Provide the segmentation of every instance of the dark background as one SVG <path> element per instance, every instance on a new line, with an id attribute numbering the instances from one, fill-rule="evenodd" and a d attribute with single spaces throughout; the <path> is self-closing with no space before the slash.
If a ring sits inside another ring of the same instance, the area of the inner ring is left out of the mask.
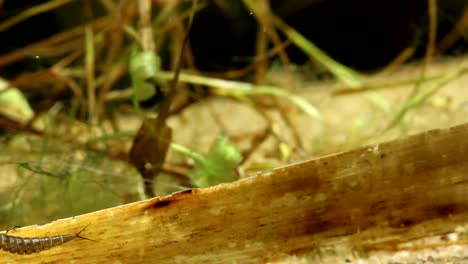
<path id="1" fill-rule="evenodd" d="M 427 39 L 427 0 L 380 0 L 296 0 L 288 1 L 272 0 L 272 9 L 288 23 L 299 31 L 335 59 L 342 63 L 361 71 L 370 71 L 379 69 L 391 61 L 408 45 L 417 48 L 413 60 L 423 57 Z M 257 23 L 255 17 L 248 12 L 240 0 L 208 1 L 208 6 L 196 15 L 190 37 L 197 68 L 202 71 L 220 71 L 238 68 L 250 64 L 255 53 L 256 27 Z M 79 1 L 54 11 L 39 15 L 21 23 L 6 31 L 1 33 L 0 53 L 3 54 L 52 35 L 61 31 L 73 24 L 86 21 L 75 8 L 79 8 Z M 438 2 L 438 40 L 452 29 L 463 11 L 466 0 L 447 0 Z M 0 19 L 2 20 L 43 1 L 39 0 L 17 0 L 5 2 L 0 10 Z M 299 50 L 291 45 L 286 49 L 292 61 L 298 64 L 306 63 L 309 59 Z M 461 39 L 449 50 L 444 54 L 449 56 L 464 53 L 468 50 L 467 40 Z M 24 62 L 15 68 L 3 69 L 5 73 L 15 72 L 28 67 L 35 67 L 35 62 Z M 99 16 L 100 11 L 95 9 L 94 16 Z M 216 5 L 220 1 L 224 5 Z"/>

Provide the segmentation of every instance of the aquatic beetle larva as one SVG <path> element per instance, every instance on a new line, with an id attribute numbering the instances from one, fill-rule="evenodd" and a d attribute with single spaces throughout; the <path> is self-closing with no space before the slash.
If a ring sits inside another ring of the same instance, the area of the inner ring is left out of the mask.
<path id="1" fill-rule="evenodd" d="M 35 253 L 55 247 L 61 245 L 77 238 L 94 241 L 93 240 L 79 235 L 86 229 L 87 225 L 78 232 L 73 234 L 69 234 L 53 236 L 45 237 L 33 237 L 35 238 L 21 237 L 8 235 L 4 233 L 0 233 L 0 247 L 2 250 L 17 254 L 30 254 Z"/>

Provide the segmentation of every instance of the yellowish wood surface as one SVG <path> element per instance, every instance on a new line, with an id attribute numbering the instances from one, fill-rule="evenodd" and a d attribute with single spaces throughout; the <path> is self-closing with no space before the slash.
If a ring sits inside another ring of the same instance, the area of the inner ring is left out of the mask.
<path id="1" fill-rule="evenodd" d="M 283 256 L 307 254 L 322 246 L 332 243 L 345 243 L 357 246 L 396 240 L 406 240 L 453 231 L 456 226 L 468 222 L 468 124 L 457 127 L 429 132 L 394 141 L 291 165 L 230 184 L 225 184 L 206 189 L 194 189 L 167 196 L 130 204 L 58 221 L 42 226 L 31 226 L 11 231 L 11 235 L 31 237 L 73 233 L 90 224 L 82 235 L 97 241 L 76 240 L 40 253 L 23 256 L 0 251 L 0 263 L 260 263 L 279 258 Z"/>

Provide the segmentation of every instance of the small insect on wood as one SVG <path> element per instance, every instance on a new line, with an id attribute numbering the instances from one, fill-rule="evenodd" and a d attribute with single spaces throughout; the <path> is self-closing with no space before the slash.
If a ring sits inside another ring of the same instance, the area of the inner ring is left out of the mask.
<path id="1" fill-rule="evenodd" d="M 29 238 L 25 237 L 12 236 L 2 233 L 0 235 L 0 248 L 5 251 L 12 253 L 21 254 L 30 254 L 35 253 L 52 248 L 53 247 L 61 245 L 77 238 L 89 240 L 94 241 L 90 239 L 79 235 L 86 229 L 87 225 L 78 232 L 73 234 L 69 234 L 46 237 Z"/>

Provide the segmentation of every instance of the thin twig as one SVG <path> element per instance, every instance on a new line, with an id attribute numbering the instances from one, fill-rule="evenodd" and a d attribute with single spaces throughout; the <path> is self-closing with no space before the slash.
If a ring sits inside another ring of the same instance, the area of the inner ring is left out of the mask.
<path id="1" fill-rule="evenodd" d="M 290 68 L 289 69 L 290 62 L 289 58 L 285 51 L 282 47 L 282 42 L 270 18 L 273 17 L 269 2 L 265 0 L 259 1 L 248 0 L 244 0 L 244 2 L 255 15 L 259 22 L 261 27 L 265 27 L 265 32 L 272 41 L 275 46 L 279 48 L 278 54 L 281 61 L 286 71 L 288 77 L 289 89 L 292 90 L 295 88 L 295 82 L 293 74 Z"/>
<path id="2" fill-rule="evenodd" d="M 120 5 L 111 10 L 112 14 L 111 14 L 114 18 L 109 35 L 110 40 L 109 43 L 110 46 L 106 55 L 104 64 L 104 68 L 102 76 L 101 76 L 103 83 L 99 90 L 99 95 L 97 99 L 97 115 L 100 116 L 103 114 L 105 107 L 105 100 L 106 94 L 110 91 L 113 84 L 116 78 L 112 78 L 115 72 L 114 67 L 115 61 L 118 56 L 122 48 L 123 38 L 123 26 L 124 22 L 122 13 L 124 12 L 126 6 L 124 4 L 125 1 L 121 1 Z"/>
<path id="3" fill-rule="evenodd" d="M 151 24 L 151 1 L 149 0 L 139 0 L 138 2 L 140 22 L 140 32 L 142 43 L 142 45 L 143 51 L 148 52 L 154 52 L 155 47 L 154 44 L 153 36 L 153 32 Z"/>
<path id="4" fill-rule="evenodd" d="M 56 45 L 63 44 L 69 47 L 70 46 L 70 42 L 75 41 L 79 42 L 78 44 L 82 46 L 82 39 L 84 35 L 84 30 L 83 26 L 79 26 L 72 29 L 55 35 L 51 37 L 19 49 L 4 55 L 0 57 L 0 67 L 6 66 L 21 60 L 27 57 L 31 54 L 35 54 L 40 55 L 45 51 L 52 50 L 55 52 L 54 55 L 58 55 L 56 51 Z M 109 24 L 111 17 L 108 16 L 97 19 L 91 23 L 92 28 L 98 31 L 105 27 Z M 66 51 L 70 51 L 76 49 L 72 45 L 72 48 Z"/>
<path id="5" fill-rule="evenodd" d="M 428 68 L 431 63 L 435 48 L 435 44 L 437 31 L 437 5 L 436 0 L 427 0 L 428 6 L 428 15 L 429 19 L 428 26 L 429 30 L 428 41 L 426 49 L 425 57 L 423 63 L 421 67 L 420 79 L 424 79 L 427 73 Z M 410 98 L 417 94 L 420 88 L 420 84 L 421 83 L 417 82 L 414 89 L 410 95 Z"/>
<path id="6" fill-rule="evenodd" d="M 89 120 L 94 124 L 97 120 L 95 114 L 96 114 L 95 110 L 96 106 L 96 98 L 95 87 L 96 89 L 95 80 L 95 57 L 94 38 L 92 29 L 89 25 L 85 27 L 86 39 L 86 54 L 85 58 L 86 66 L 85 65 L 86 70 L 87 90 L 88 104 L 88 108 Z"/>
<path id="7" fill-rule="evenodd" d="M 444 37 L 438 44 L 435 52 L 438 54 L 442 54 L 443 53 L 448 49 L 461 37 L 468 31 L 468 4 L 466 4 L 463 14 L 460 18 L 457 23 L 451 31 L 446 35 Z"/>
<path id="8" fill-rule="evenodd" d="M 0 32 L 4 31 L 17 24 L 29 18 L 45 12 L 47 12 L 57 8 L 75 0 L 54 0 L 38 5 L 36 5 L 26 10 L 15 16 L 0 23 Z"/>

